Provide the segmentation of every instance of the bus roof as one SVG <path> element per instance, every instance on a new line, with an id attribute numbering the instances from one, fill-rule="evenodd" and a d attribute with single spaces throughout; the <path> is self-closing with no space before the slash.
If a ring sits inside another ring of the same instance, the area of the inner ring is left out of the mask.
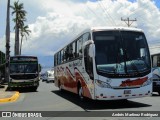
<path id="1" fill-rule="evenodd" d="M 25 55 L 17 55 L 15 56 L 11 56 L 11 58 L 37 58 L 37 56 L 33 56 Z"/>
<path id="2" fill-rule="evenodd" d="M 11 56 L 10 59 L 12 61 L 38 61 L 38 58 L 35 56 L 22 56 L 19 55 L 15 56 Z"/>
<path id="3" fill-rule="evenodd" d="M 131 31 L 140 32 L 144 32 L 140 29 L 131 27 L 109 27 L 105 26 L 107 27 L 91 27 L 87 28 L 80 33 L 81 34 L 76 35 L 76 37 L 72 38 L 72 40 L 68 43 L 64 45 L 65 46 L 57 50 L 54 54 L 55 54 L 63 48 L 74 41 L 75 40 L 85 33 L 89 32 L 102 31 L 110 31 L 115 30 L 119 31 L 117 30 L 124 31 Z"/>
<path id="4" fill-rule="evenodd" d="M 90 30 L 93 31 L 102 31 L 107 30 L 105 31 L 110 30 L 116 30 L 127 31 L 131 31 L 144 32 L 140 29 L 131 27 L 91 27 Z"/>
<path id="5" fill-rule="evenodd" d="M 103 26 L 105 27 L 91 27 L 87 28 L 84 30 L 74 38 L 71 42 L 75 39 L 79 37 L 81 35 L 87 32 L 91 32 L 100 31 L 109 31 L 112 30 L 110 31 L 115 30 L 119 31 L 117 30 L 124 31 L 132 31 L 139 32 L 143 32 L 143 30 L 141 29 L 130 27 L 107 27 Z"/>

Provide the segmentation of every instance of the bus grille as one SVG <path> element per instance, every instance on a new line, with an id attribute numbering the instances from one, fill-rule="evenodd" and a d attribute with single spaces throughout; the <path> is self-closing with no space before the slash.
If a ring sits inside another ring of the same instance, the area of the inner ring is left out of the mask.
<path id="1" fill-rule="evenodd" d="M 39 75 L 33 74 L 25 74 L 21 75 L 11 75 L 9 76 L 13 79 L 19 80 L 24 79 L 28 80 L 26 79 L 33 79 L 37 77 Z"/>

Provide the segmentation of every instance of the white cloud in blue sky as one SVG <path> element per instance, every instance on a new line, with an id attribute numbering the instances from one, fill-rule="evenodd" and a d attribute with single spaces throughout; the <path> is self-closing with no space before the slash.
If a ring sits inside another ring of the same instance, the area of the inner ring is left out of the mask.
<path id="1" fill-rule="evenodd" d="M 158 45 L 160 45 L 160 37 L 159 39 L 160 31 L 160 10 L 157 6 L 160 4 L 160 0 L 111 0 L 57 0 L 18 0 L 24 3 L 24 9 L 28 12 L 27 17 L 28 20 L 27 23 L 32 31 L 30 36 L 27 41 L 24 39 L 23 46 L 23 54 L 31 54 L 40 56 L 41 55 L 45 56 L 50 55 L 48 56 L 53 56 L 54 52 L 61 47 L 70 40 L 87 26 L 126 26 L 126 24 L 121 21 L 121 17 L 125 18 L 130 17 L 130 19 L 137 19 L 137 21 L 132 24 L 133 27 L 137 27 L 143 29 L 147 37 L 149 44 L 151 48 L 151 52 L 154 53 L 159 51 Z M 5 12 L 7 0 L 0 0 L 0 11 L 4 11 L 0 13 L 0 26 L 1 24 L 0 33 L 0 50 L 4 51 L 5 41 L 5 35 L 4 37 L 5 29 L 5 19 L 6 21 Z M 11 22 L 11 54 L 13 54 L 14 43 L 14 39 L 13 22 Z M 14 0 L 10 0 L 12 5 Z"/>

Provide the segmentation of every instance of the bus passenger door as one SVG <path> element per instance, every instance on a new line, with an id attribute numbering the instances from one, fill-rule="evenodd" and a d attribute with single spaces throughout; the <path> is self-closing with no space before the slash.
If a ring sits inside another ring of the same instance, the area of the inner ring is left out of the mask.
<path id="1" fill-rule="evenodd" d="M 91 44 L 87 44 L 84 49 L 84 60 L 86 75 L 85 76 L 87 85 L 87 89 L 90 90 L 87 92 L 90 92 L 90 96 L 93 100 L 94 96 L 94 81 L 93 66 L 93 58 L 90 54 L 89 56 L 90 48 Z"/>

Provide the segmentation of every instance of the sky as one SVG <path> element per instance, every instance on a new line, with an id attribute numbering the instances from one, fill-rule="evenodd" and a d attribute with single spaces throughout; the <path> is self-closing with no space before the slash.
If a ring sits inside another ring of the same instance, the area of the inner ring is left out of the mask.
<path id="1" fill-rule="evenodd" d="M 53 66 L 53 56 L 56 51 L 61 48 L 79 33 L 87 27 L 96 26 L 120 26 L 127 27 L 124 21 L 121 21 L 121 18 L 125 19 L 129 17 L 131 19 L 136 19 L 137 21 L 132 23 L 132 27 L 136 27 L 143 30 L 147 38 L 149 45 L 151 54 L 159 52 L 160 46 L 160 0 L 19 0 L 19 2 L 24 4 L 24 8 L 27 12 L 27 20 L 26 24 L 29 25 L 29 29 L 31 30 L 31 33 L 27 40 L 24 40 L 23 43 L 22 53 L 25 54 L 34 55 L 39 57 L 42 63 L 42 65 L 46 67 Z M 6 12 L 7 0 L 0 0 L 0 50 L 5 52 L 5 34 L 6 16 Z M 10 21 L 11 41 L 10 43 L 11 47 L 10 51 L 12 56 L 14 53 L 14 30 L 13 28 L 15 23 L 11 20 L 15 17 L 10 14 Z M 12 5 L 15 0 L 11 0 L 11 5 Z"/>

